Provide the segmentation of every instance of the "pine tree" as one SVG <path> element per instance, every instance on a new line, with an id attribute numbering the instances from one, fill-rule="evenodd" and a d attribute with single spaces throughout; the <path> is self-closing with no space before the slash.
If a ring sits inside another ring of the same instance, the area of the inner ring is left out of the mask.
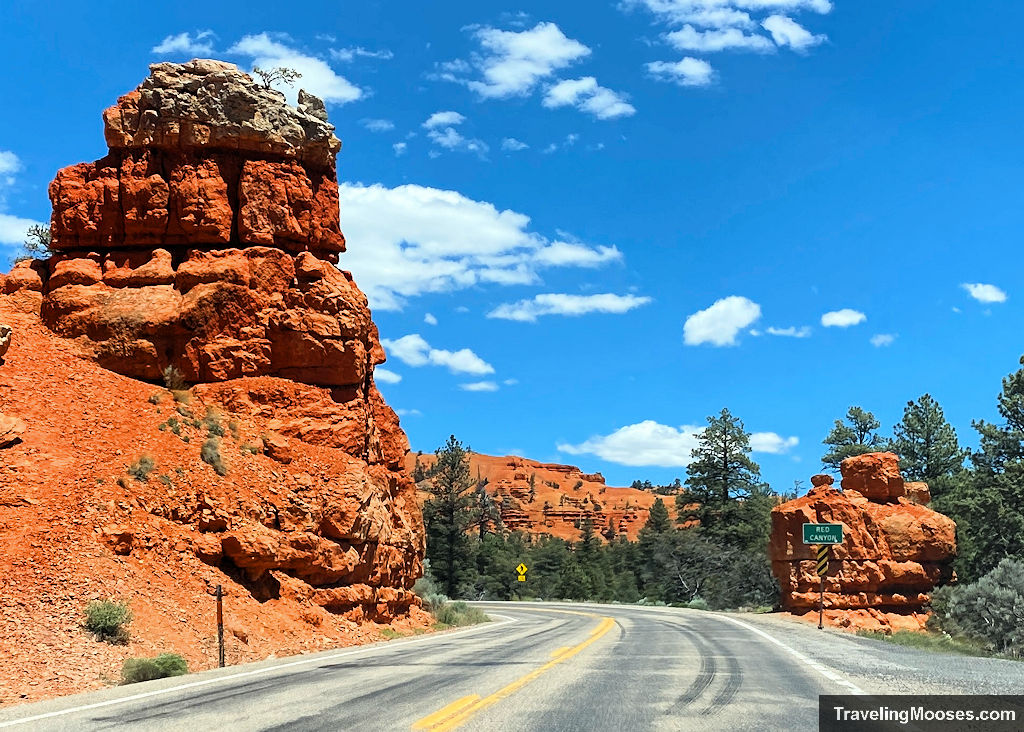
<path id="1" fill-rule="evenodd" d="M 858 406 L 851 406 L 846 415 L 847 425 L 841 420 L 835 420 L 834 427 L 822 442 L 831 448 L 822 456 L 822 463 L 834 472 L 839 470 L 840 462 L 849 457 L 877 451 L 884 449 L 885 441 L 874 432 L 880 427 L 880 423 L 871 412 L 865 410 Z"/>
<path id="2" fill-rule="evenodd" d="M 724 409 L 717 417 L 709 417 L 707 426 L 698 437 L 698 446 L 691 451 L 692 460 L 687 469 L 686 492 L 677 497 L 677 505 L 682 508 L 677 518 L 680 523 L 693 519 L 699 521 L 699 529 L 704 537 L 725 545 L 745 546 L 752 536 L 760 536 L 766 529 L 760 526 L 746 526 L 747 521 L 760 522 L 764 519 L 750 510 L 753 500 L 759 507 L 769 492 L 760 477 L 759 467 L 750 457 L 749 436 L 740 420 Z"/>
<path id="3" fill-rule="evenodd" d="M 662 499 L 656 498 L 649 511 L 648 519 L 643 528 L 656 533 L 661 533 L 671 528 L 670 518 L 666 507 Z"/>
<path id="4" fill-rule="evenodd" d="M 465 584 L 472 581 L 474 562 L 467 532 L 476 520 L 474 508 L 477 500 L 474 490 L 477 484 L 471 475 L 467 451 L 453 434 L 444 446 L 435 451 L 436 461 L 430 472 L 429 492 L 432 496 L 424 503 L 423 512 L 427 538 L 427 555 L 433 576 L 449 597 L 457 597 Z"/>
<path id="5" fill-rule="evenodd" d="M 978 420 L 972 424 L 980 435 L 980 450 L 970 456 L 974 470 L 955 483 L 938 506 L 957 522 L 958 554 L 956 566 L 962 582 L 978 579 L 1006 557 L 1024 559 L 1024 368 L 1004 378 L 997 406 L 1004 423 L 998 425 Z"/>
<path id="6" fill-rule="evenodd" d="M 929 482 L 934 497 L 937 485 L 961 470 L 968 451 L 960 448 L 955 430 L 945 419 L 942 408 L 927 392 L 917 400 L 908 402 L 905 408 L 902 420 L 894 428 L 894 437 L 891 443 L 891 449 L 900 456 L 900 467 L 905 478 Z"/>

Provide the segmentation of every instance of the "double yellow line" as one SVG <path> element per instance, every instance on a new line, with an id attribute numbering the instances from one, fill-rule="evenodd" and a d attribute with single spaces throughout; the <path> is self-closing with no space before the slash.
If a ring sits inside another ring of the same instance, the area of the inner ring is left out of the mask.
<path id="1" fill-rule="evenodd" d="M 429 732 L 444 732 L 457 728 L 477 713 L 514 693 L 552 668 L 579 653 L 610 631 L 614 626 L 614 620 L 609 617 L 604 617 L 586 640 L 574 647 L 560 648 L 553 652 L 553 659 L 495 692 L 482 698 L 478 695 L 468 695 L 419 720 L 412 725 L 412 730 L 429 730 Z"/>

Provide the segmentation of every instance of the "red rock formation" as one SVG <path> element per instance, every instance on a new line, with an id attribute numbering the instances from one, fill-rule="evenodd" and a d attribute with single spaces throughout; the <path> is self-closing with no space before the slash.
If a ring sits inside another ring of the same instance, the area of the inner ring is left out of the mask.
<path id="1" fill-rule="evenodd" d="M 814 476 L 809 494 L 773 508 L 770 553 L 773 571 L 781 586 L 783 607 L 793 613 L 817 615 L 819 579 L 815 573 L 815 547 L 802 544 L 803 523 L 843 523 L 844 543 L 832 548 L 832 559 L 825 582 L 824 606 L 826 619 L 835 625 L 874 628 L 922 628 L 932 587 L 952 580 L 951 561 L 956 552 L 955 525 L 951 519 L 922 505 L 926 492 L 915 483 L 914 501 L 904 497 L 905 486 L 898 469 L 898 457 L 891 453 L 871 453 L 842 461 L 842 493 L 833 488 L 830 476 Z"/>
<path id="2" fill-rule="evenodd" d="M 386 621 L 409 612 L 418 602 L 410 588 L 420 573 L 425 539 L 414 487 L 403 471 L 408 440 L 374 384 L 373 368 L 385 359 L 365 298 L 350 275 L 333 266 L 346 244 L 339 228 L 335 155 L 341 147 L 319 101 L 303 93 L 299 109 L 288 106 L 280 93 L 260 87 L 229 63 L 196 60 L 185 64 L 154 64 L 148 79 L 103 114 L 109 153 L 101 160 L 61 169 L 50 186 L 54 256 L 45 262 L 21 263 L 0 281 L 5 306 L 10 312 L 35 310 L 52 333 L 102 367 L 130 378 L 160 383 L 166 368 L 175 367 L 191 385 L 195 409 L 216 408 L 221 432 L 231 422 L 245 434 L 224 437 L 231 475 L 221 480 L 199 458 L 202 413 L 182 418 L 168 398 L 151 420 L 138 424 L 138 442 L 122 445 L 133 454 L 152 438 L 165 439 L 174 419 L 175 448 L 160 460 L 179 461 L 180 477 L 202 472 L 203 490 L 184 490 L 178 477 L 125 482 L 132 504 L 146 508 L 109 515 L 94 537 L 116 555 L 144 555 L 173 535 L 174 545 L 222 573 L 218 581 L 236 582 L 258 602 L 281 598 L 357 620 Z M 73 414 L 87 405 L 59 404 Z"/>
<path id="3" fill-rule="evenodd" d="M 473 452 L 469 456 L 471 474 L 487 481 L 485 489 L 501 503 L 501 517 L 506 529 L 538 535 L 549 535 L 574 541 L 581 537 L 580 523 L 589 517 L 599 536 L 606 532 L 610 521 L 619 533 L 634 541 L 647 520 L 650 507 L 658 496 L 652 492 L 625 487 L 607 486 L 601 473 L 583 473 L 578 466 L 544 463 L 516 456 L 491 456 Z M 407 471 L 412 474 L 417 461 L 424 470 L 434 463 L 433 454 L 409 454 L 405 461 Z M 661 496 L 671 516 L 675 513 L 674 495 Z M 507 505 L 502 500 L 511 496 L 515 501 Z"/>

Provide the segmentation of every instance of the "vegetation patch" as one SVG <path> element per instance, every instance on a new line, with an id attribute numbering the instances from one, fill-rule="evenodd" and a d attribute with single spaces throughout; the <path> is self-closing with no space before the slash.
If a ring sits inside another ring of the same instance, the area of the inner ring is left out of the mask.
<path id="1" fill-rule="evenodd" d="M 94 600 L 89 603 L 85 610 L 85 629 L 94 634 L 98 640 L 119 644 L 127 643 L 129 637 L 128 626 L 132 619 L 132 612 L 127 603 L 110 600 Z"/>
<path id="2" fill-rule="evenodd" d="M 887 634 L 881 631 L 858 630 L 856 635 L 899 645 L 928 651 L 976 656 L 985 656 L 990 655 L 979 645 L 962 638 L 956 638 L 944 633 L 930 632 L 896 631 Z"/>
<path id="3" fill-rule="evenodd" d="M 128 467 L 128 473 L 141 482 L 146 482 L 150 473 L 155 469 L 156 465 L 155 461 L 150 455 L 142 455 Z"/>
<path id="4" fill-rule="evenodd" d="M 180 654 L 172 653 L 163 653 L 153 658 L 130 658 L 125 660 L 121 672 L 122 684 L 129 684 L 157 679 L 184 675 L 188 673 L 186 660 Z"/>
<path id="5" fill-rule="evenodd" d="M 212 467 L 218 475 L 225 476 L 228 472 L 228 468 L 221 454 L 221 441 L 219 437 L 211 435 L 204 443 L 201 449 L 201 459 Z"/>

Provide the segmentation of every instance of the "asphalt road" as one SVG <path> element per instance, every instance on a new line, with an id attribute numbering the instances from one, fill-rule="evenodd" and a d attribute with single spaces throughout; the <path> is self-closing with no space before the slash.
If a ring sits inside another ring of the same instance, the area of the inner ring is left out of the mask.
<path id="1" fill-rule="evenodd" d="M 471 629 L 200 673 L 0 710 L 0 730 L 135 730 L 158 731 L 249 730 L 299 732 L 317 730 L 545 730 L 816 730 L 818 694 L 877 693 L 1018 693 L 1024 686 L 1024 663 L 930 654 L 765 616 L 727 615 L 679 609 L 592 605 L 493 603 L 481 605 L 495 620 Z"/>

